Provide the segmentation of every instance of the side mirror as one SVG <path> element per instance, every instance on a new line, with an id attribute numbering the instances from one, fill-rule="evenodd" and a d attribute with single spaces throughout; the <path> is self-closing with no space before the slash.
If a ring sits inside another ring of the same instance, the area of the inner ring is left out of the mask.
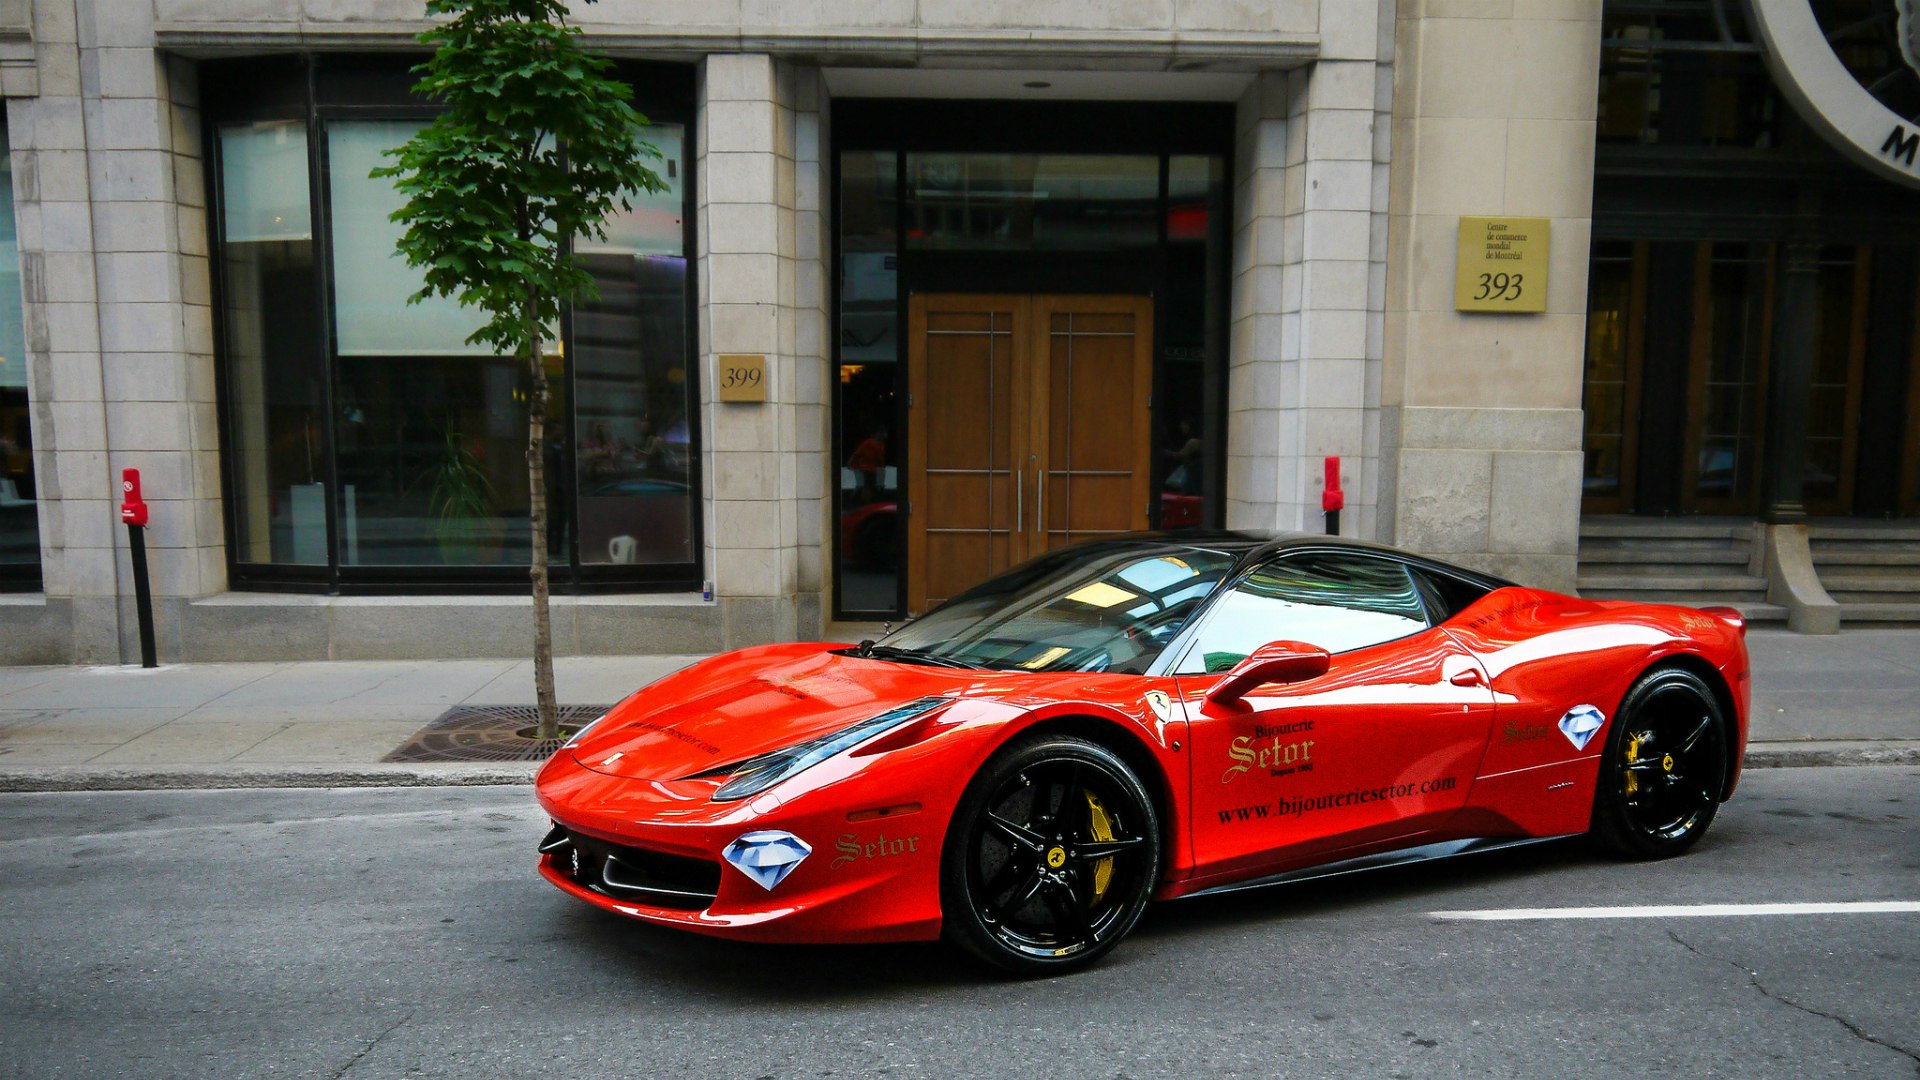
<path id="1" fill-rule="evenodd" d="M 1323 648 L 1296 641 L 1276 641 L 1261 647 L 1238 664 L 1206 696 L 1206 703 L 1217 706 L 1234 706 L 1244 696 L 1262 685 L 1304 682 L 1326 673 L 1330 665 L 1330 654 Z"/>

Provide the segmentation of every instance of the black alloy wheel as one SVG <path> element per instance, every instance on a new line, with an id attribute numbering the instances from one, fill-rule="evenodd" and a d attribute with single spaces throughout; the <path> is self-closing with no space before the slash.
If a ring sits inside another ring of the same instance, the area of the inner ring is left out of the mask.
<path id="1" fill-rule="evenodd" d="M 1679 855 L 1698 841 L 1713 820 L 1725 785 L 1727 765 L 1726 723 L 1715 695 L 1700 676 L 1681 668 L 1658 668 L 1642 676 L 1627 693 L 1613 721 L 1602 759 L 1593 817 L 1593 837 L 1606 849 L 1632 858 L 1653 859 Z"/>
<path id="2" fill-rule="evenodd" d="M 1135 926 L 1160 875 L 1160 827 L 1149 793 L 1125 763 L 1106 747 L 1074 737 L 1040 736 L 1013 744 L 990 761 L 969 787 L 955 815 L 943 851 L 942 886 L 943 917 L 949 938 L 991 965 L 1021 975 L 1056 974 L 1088 965 L 1111 949 Z"/>

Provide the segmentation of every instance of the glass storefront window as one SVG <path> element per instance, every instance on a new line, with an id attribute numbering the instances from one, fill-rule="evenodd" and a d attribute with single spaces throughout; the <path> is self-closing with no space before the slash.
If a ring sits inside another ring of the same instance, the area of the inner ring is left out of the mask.
<path id="1" fill-rule="evenodd" d="M 1159 240 L 1155 216 L 1159 186 L 1159 159 L 1152 155 L 913 153 L 907 155 L 908 219 L 906 238 L 909 247 L 948 250 L 1096 250 L 1151 247 Z"/>
<path id="2" fill-rule="evenodd" d="M 22 297 L 16 222 L 14 214 L 11 156 L 4 119 L 0 117 L 0 584 L 15 582 L 29 586 L 37 580 L 40 556 L 31 429 L 27 397 L 27 361 L 22 321 Z"/>
<path id="3" fill-rule="evenodd" d="M 1588 325 L 1583 390 L 1585 464 L 1582 493 L 1588 497 L 1617 497 L 1623 492 L 1631 427 L 1628 403 L 1631 365 L 1630 342 L 1635 331 L 1634 258 L 1631 243 L 1596 241 L 1589 273 Z"/>
<path id="4" fill-rule="evenodd" d="M 310 213 L 307 126 L 300 121 L 219 125 L 216 133 L 221 183 L 221 221 L 229 464 L 231 469 L 235 559 L 244 562 L 324 565 L 327 561 L 326 479 L 323 413 L 325 376 L 314 309 L 314 247 Z"/>
<path id="5" fill-rule="evenodd" d="M 1751 43 L 1740 4 L 1700 4 L 1609 4 L 1603 20 L 1597 139 L 1602 143 L 1697 145 L 1760 149 L 1779 145 L 1783 105 Z"/>
<path id="6" fill-rule="evenodd" d="M 419 120 L 331 121 L 326 128 L 330 174 L 334 313 L 337 353 L 342 356 L 490 355 L 491 349 L 464 341 L 485 320 L 450 297 L 429 297 L 411 305 L 406 301 L 423 286 L 423 271 L 408 265 L 394 247 L 405 230 L 390 218 L 406 201 L 392 179 L 369 177 L 371 170 L 391 164 L 385 152 L 402 146 L 425 125 Z"/>
<path id="7" fill-rule="evenodd" d="M 408 303 L 424 279 L 394 248 L 403 228 L 390 217 L 405 201 L 392 180 L 368 175 L 427 122 L 401 60 L 315 57 L 288 63 L 233 61 L 203 65 L 205 107 L 214 121 L 226 444 L 236 583 L 313 582 L 345 586 L 524 581 L 530 502 L 526 460 L 528 381 L 524 360 L 466 342 L 484 317 L 446 297 Z M 576 252 L 601 291 L 552 327 L 544 356 L 551 393 L 544 457 L 556 588 L 592 582 L 691 586 L 699 581 L 697 428 L 687 259 L 691 152 L 683 123 L 664 122 L 636 134 L 662 152 L 654 164 L 668 189 L 631 195 L 632 207 L 611 216 L 604 240 L 576 239 Z M 650 112 L 649 94 L 671 101 L 665 120 L 681 120 L 691 111 L 691 68 L 636 64 L 639 105 Z"/>
<path id="8" fill-rule="evenodd" d="M 1205 524 L 1204 499 L 1213 492 L 1217 479 L 1209 454 L 1208 430 L 1219 423 L 1211 359 L 1223 359 L 1215 308 L 1225 292 L 1219 260 L 1210 256 L 1224 249 L 1227 218 L 1224 160 L 1216 156 L 1178 155 L 1169 158 L 1166 220 L 1167 294 L 1159 336 L 1161 347 L 1157 419 L 1160 441 L 1155 454 L 1159 490 L 1158 523 L 1161 528 L 1196 527 Z"/>
<path id="9" fill-rule="evenodd" d="M 899 605 L 901 545 L 900 490 L 901 440 L 895 437 L 905 380 L 901 369 L 898 326 L 897 157 L 893 152 L 848 152 L 841 156 L 841 243 L 838 408 L 839 564 L 838 583 L 842 607 L 851 611 L 893 612 Z"/>
<path id="10" fill-rule="evenodd" d="M 604 240 L 577 240 L 577 254 L 599 288 L 599 299 L 579 304 L 573 315 L 578 553 L 582 564 L 671 563 L 693 561 L 692 449 L 685 312 L 689 297 L 685 249 L 683 128 L 678 125 L 658 125 L 643 132 L 644 139 L 664 155 L 657 169 L 668 188 L 656 193 L 630 192 L 631 210 L 614 212 Z"/>
<path id="11" fill-rule="evenodd" d="M 1765 288 L 1770 267 L 1767 245 L 1726 243 L 1711 245 L 1704 324 L 1706 357 L 1701 379 L 1692 500 L 1700 509 L 1745 509 L 1756 499 L 1760 472 L 1758 436 L 1768 350 Z"/>
<path id="12" fill-rule="evenodd" d="M 390 217 L 405 201 L 392 179 L 368 176 L 424 125 L 418 120 L 338 120 L 327 124 L 336 368 L 336 439 L 341 490 L 339 511 L 340 561 L 345 565 L 470 565 L 526 562 L 531 547 L 525 530 L 530 507 L 525 466 L 526 391 L 518 360 L 465 340 L 484 320 L 449 297 L 407 302 L 423 285 L 423 274 L 395 251 L 403 227 Z"/>

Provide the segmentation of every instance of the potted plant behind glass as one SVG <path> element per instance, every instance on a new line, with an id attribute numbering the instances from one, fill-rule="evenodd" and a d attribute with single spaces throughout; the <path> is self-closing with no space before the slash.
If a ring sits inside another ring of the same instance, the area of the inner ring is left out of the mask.
<path id="1" fill-rule="evenodd" d="M 444 452 L 420 479 L 428 485 L 428 508 L 433 520 L 432 529 L 444 565 L 472 565 L 481 561 L 487 547 L 492 547 L 496 556 L 502 537 L 494 506 L 492 486 L 477 457 L 467 447 L 465 438 L 450 421 L 444 430 Z"/>

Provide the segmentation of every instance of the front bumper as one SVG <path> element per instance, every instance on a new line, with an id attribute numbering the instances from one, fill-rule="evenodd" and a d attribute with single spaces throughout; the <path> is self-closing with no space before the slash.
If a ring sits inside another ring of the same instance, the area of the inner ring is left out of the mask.
<path id="1" fill-rule="evenodd" d="M 914 799 L 898 787 L 857 775 L 811 790 L 787 805 L 767 794 L 742 803 L 714 803 L 668 784 L 609 776 L 586 769 L 563 750 L 544 766 L 536 781 L 537 798 L 556 825 L 581 843 L 554 846 L 540 857 L 539 872 L 558 888 L 601 909 L 632 918 L 719 937 L 774 943 L 837 943 L 933 940 L 941 931 L 938 894 L 940 849 L 951 807 Z M 723 860 L 721 852 L 742 833 L 780 829 L 803 839 L 813 851 L 770 891 Z M 921 809 L 876 820 L 848 821 L 849 815 L 921 801 Z M 610 874 L 604 861 L 610 850 L 616 860 Z M 705 867 L 717 868 L 717 878 L 705 875 Z"/>

